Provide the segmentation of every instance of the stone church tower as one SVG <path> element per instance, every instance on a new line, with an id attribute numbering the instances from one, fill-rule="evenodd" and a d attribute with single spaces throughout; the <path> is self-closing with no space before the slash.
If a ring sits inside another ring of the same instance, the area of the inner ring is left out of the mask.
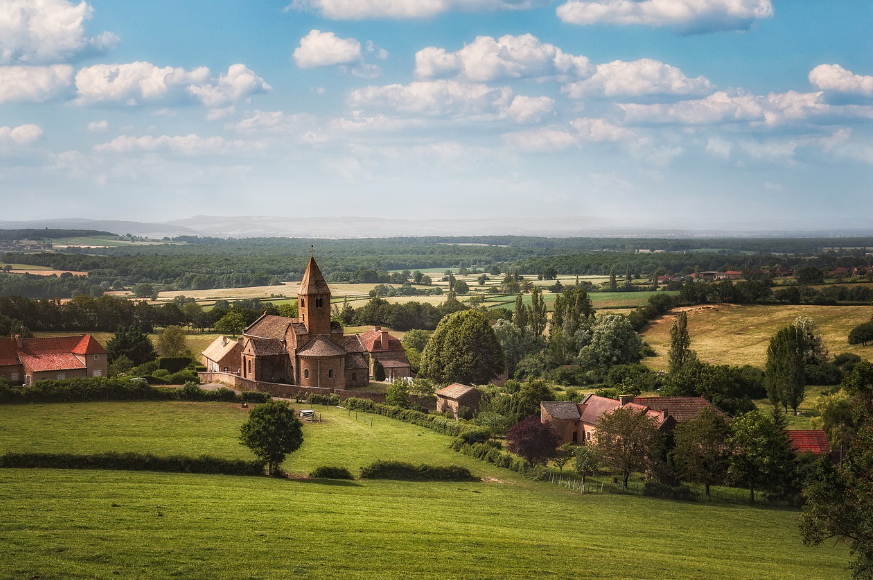
<path id="1" fill-rule="evenodd" d="M 310 336 L 331 335 L 331 305 L 330 301 L 331 295 L 330 290 L 314 259 L 310 258 L 298 292 L 298 305 L 300 320 L 305 325 Z"/>

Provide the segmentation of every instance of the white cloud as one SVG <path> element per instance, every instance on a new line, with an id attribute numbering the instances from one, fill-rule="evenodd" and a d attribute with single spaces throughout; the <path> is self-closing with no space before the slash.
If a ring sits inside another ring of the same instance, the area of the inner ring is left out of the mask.
<path id="1" fill-rule="evenodd" d="M 523 151 L 540 152 L 549 152 L 561 150 L 577 145 L 578 138 L 564 129 L 552 126 L 517 132 L 509 133 L 502 136 L 509 146 Z"/>
<path id="2" fill-rule="evenodd" d="M 507 87 L 492 87 L 478 83 L 465 83 L 449 80 L 415 82 L 405 85 L 370 86 L 354 90 L 349 97 L 350 105 L 354 108 L 366 108 L 385 109 L 400 113 L 415 115 L 430 116 L 468 117 L 482 115 L 497 115 L 511 103 L 512 90 Z"/>
<path id="3" fill-rule="evenodd" d="M 731 142 L 716 136 L 708 136 L 706 144 L 705 151 L 711 155 L 724 159 L 728 159 L 730 157 L 733 146 Z"/>
<path id="4" fill-rule="evenodd" d="M 386 60 L 389 55 L 388 51 L 384 49 L 377 46 L 372 40 L 368 40 L 366 44 L 366 48 L 367 52 L 371 53 L 375 53 L 377 57 L 381 60 Z"/>
<path id="5" fill-rule="evenodd" d="M 581 25 L 603 24 L 624 25 L 643 25 L 655 27 L 671 27 L 679 31 L 688 33 L 748 29 L 754 21 L 773 16 L 773 8 L 770 0 L 570 0 L 556 9 L 559 19 L 567 23 Z"/>
<path id="6" fill-rule="evenodd" d="M 467 11 L 519 10 L 548 5 L 551 0 L 293 0 L 287 9 L 293 9 L 314 11 L 326 18 L 337 20 L 375 18 L 403 19 L 432 17 L 439 14 L 454 10 Z"/>
<path id="7" fill-rule="evenodd" d="M 479 36 L 470 44 L 455 52 L 448 52 L 443 48 L 427 47 L 417 52 L 415 73 L 418 78 L 452 77 L 479 82 L 486 82 L 501 79 L 566 75 L 572 78 L 583 78 L 593 71 L 587 57 L 570 55 L 549 43 L 544 43 L 529 33 L 517 36 L 505 35 L 496 40 L 489 36 Z"/>
<path id="8" fill-rule="evenodd" d="M 35 64 L 56 62 L 68 59 L 86 51 L 102 51 L 117 45 L 118 36 L 107 32 L 95 37 L 86 36 L 83 23 L 92 17 L 92 7 L 83 1 L 75 5 L 65 0 L 3 0 L 0 4 L 0 64 L 21 63 Z"/>
<path id="9" fill-rule="evenodd" d="M 701 96 L 712 92 L 713 86 L 709 80 L 701 76 L 692 79 L 684 75 L 680 69 L 656 60 L 648 59 L 641 59 L 632 62 L 618 61 L 597 65 L 595 73 L 588 79 L 565 85 L 562 89 L 570 98 L 580 98 L 590 95 L 600 95 L 606 97 L 636 97 L 656 95 Z"/>
<path id="10" fill-rule="evenodd" d="M 570 122 L 571 126 L 576 130 L 580 138 L 586 141 L 601 142 L 614 142 L 635 137 L 635 134 L 631 131 L 602 119 L 586 118 L 579 118 Z"/>
<path id="11" fill-rule="evenodd" d="M 332 32 L 322 32 L 314 28 L 309 34 L 300 40 L 300 46 L 294 50 L 293 57 L 297 65 L 302 68 L 310 68 L 335 65 L 356 63 L 362 60 L 361 44 L 355 38 L 339 38 Z"/>
<path id="12" fill-rule="evenodd" d="M 814 68 L 809 74 L 809 82 L 821 90 L 869 97 L 873 97 L 873 76 L 857 75 L 837 64 L 823 64 Z"/>
<path id="13" fill-rule="evenodd" d="M 99 144 L 93 148 L 97 152 L 124 154 L 139 152 L 157 152 L 166 151 L 183 155 L 197 155 L 224 154 L 230 152 L 250 149 L 257 144 L 244 141 L 227 141 L 222 136 L 204 137 L 194 134 L 184 136 L 170 136 L 166 135 L 133 137 L 129 136 L 120 136 L 107 143 Z"/>
<path id="14" fill-rule="evenodd" d="M 33 124 L 25 124 L 16 127 L 0 126 L 0 144 L 11 143 L 18 145 L 29 145 L 39 140 L 43 136 L 43 131 L 40 126 Z"/>
<path id="15" fill-rule="evenodd" d="M 506 115 L 518 123 L 535 123 L 540 122 L 542 118 L 552 113 L 554 105 L 554 100 L 546 96 L 532 97 L 520 95 L 514 98 L 506 111 Z"/>
<path id="16" fill-rule="evenodd" d="M 87 128 L 88 132 L 93 133 L 105 133 L 108 129 L 108 121 L 102 120 L 88 123 Z"/>
<path id="17" fill-rule="evenodd" d="M 272 88 L 259 76 L 242 64 L 231 65 L 226 74 L 222 74 L 217 78 L 212 78 L 208 67 L 200 67 L 190 70 L 174 67 L 160 67 L 148 62 L 135 62 L 127 64 L 100 64 L 80 69 L 76 75 L 75 82 L 78 95 L 76 102 L 83 105 L 102 103 L 118 103 L 128 105 L 162 102 L 166 100 L 195 98 L 207 107 L 214 108 L 225 106 L 259 93 L 267 92 Z"/>
<path id="18" fill-rule="evenodd" d="M 21 102 L 41 102 L 62 96 L 69 90 L 72 84 L 73 69 L 70 65 L 59 64 L 44 67 L 32 66 L 0 66 L 0 103 L 16 101 Z"/>

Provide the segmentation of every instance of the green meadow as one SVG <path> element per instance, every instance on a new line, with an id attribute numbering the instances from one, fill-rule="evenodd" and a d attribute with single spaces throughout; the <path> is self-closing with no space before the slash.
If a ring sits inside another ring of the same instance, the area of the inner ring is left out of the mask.
<path id="1" fill-rule="evenodd" d="M 289 479 L 109 471 L 0 469 L 0 578 L 20 579 L 151 578 L 205 578 L 504 579 L 508 578 L 615 579 L 848 579 L 846 550 L 840 547 L 807 548 L 800 544 L 795 511 L 775 507 L 675 502 L 634 496 L 574 493 L 548 483 L 532 481 L 449 450 L 450 437 L 386 418 L 316 405 L 324 420 L 304 426 L 305 445 L 282 465 L 296 478 Z M 140 451 L 247 458 L 250 454 L 235 438 L 247 411 L 234 404 L 169 402 L 89 403 L 0 406 L 0 451 Z M 379 458 L 444 465 L 457 464 L 470 468 L 483 481 L 472 483 L 420 483 L 360 480 L 344 482 L 317 481 L 301 478 L 317 465 L 344 465 L 353 471 Z"/>

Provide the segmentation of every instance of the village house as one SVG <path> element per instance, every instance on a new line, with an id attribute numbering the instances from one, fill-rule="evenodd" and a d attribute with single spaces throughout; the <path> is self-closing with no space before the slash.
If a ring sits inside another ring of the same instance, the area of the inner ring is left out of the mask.
<path id="1" fill-rule="evenodd" d="M 436 413 L 443 413 L 450 411 L 457 420 L 462 407 L 474 412 L 478 412 L 482 396 L 482 392 L 473 387 L 458 383 L 454 383 L 435 392 L 436 400 Z"/>
<path id="2" fill-rule="evenodd" d="M 620 407 L 646 413 L 663 432 L 671 431 L 677 424 L 693 418 L 705 407 L 713 407 L 710 403 L 701 397 L 635 397 L 631 395 L 622 395 L 618 400 L 590 394 L 580 403 L 565 401 L 541 401 L 541 422 L 550 424 L 563 443 L 583 444 L 596 439 L 596 424 L 601 415 L 612 412 Z"/>
<path id="3" fill-rule="evenodd" d="M 785 433 L 789 440 L 793 453 L 798 454 L 829 455 L 831 451 L 825 430 L 786 430 Z"/>
<path id="4" fill-rule="evenodd" d="M 24 338 L 19 335 L 0 339 L 0 376 L 15 384 L 22 383 L 28 385 L 40 380 L 60 380 L 72 378 L 85 378 L 106 376 L 108 367 L 106 350 L 89 334 L 72 336 L 44 338 Z"/>
<path id="5" fill-rule="evenodd" d="M 411 367 L 407 359 L 405 351 L 400 340 L 390 334 L 379 326 L 375 326 L 373 330 L 360 335 L 360 339 L 370 358 L 372 375 L 372 366 L 377 360 L 383 366 L 387 380 L 392 381 L 398 378 L 411 377 Z"/>
<path id="6" fill-rule="evenodd" d="M 243 350 L 241 340 L 236 339 L 232 340 L 222 335 L 210 344 L 202 353 L 202 363 L 208 372 L 221 372 L 235 374 L 240 374 L 241 370 L 242 354 Z"/>

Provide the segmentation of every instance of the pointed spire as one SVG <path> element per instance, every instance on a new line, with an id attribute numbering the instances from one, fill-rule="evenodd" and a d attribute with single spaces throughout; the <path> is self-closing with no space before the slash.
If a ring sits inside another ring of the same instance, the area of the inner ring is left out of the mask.
<path id="1" fill-rule="evenodd" d="M 311 257 L 309 261 L 298 292 L 299 295 L 321 295 L 330 294 L 329 287 L 322 274 L 313 257 Z"/>

